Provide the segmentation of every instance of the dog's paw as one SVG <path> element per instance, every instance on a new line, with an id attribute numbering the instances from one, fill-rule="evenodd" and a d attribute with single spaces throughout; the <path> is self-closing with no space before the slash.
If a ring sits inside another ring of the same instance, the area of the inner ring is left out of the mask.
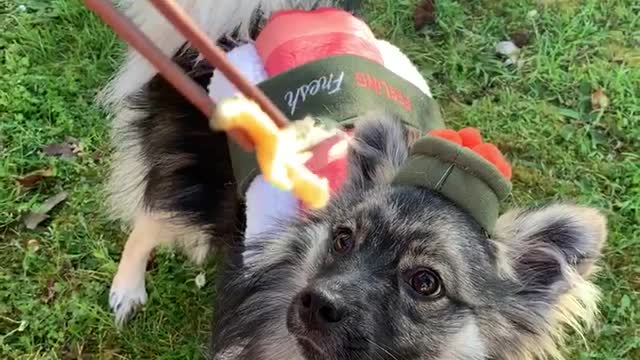
<path id="1" fill-rule="evenodd" d="M 115 316 L 115 321 L 118 326 L 122 326 L 135 312 L 138 307 L 145 304 L 147 299 L 147 294 L 144 285 L 131 288 L 112 286 L 109 297 L 109 304 L 111 309 Z"/>

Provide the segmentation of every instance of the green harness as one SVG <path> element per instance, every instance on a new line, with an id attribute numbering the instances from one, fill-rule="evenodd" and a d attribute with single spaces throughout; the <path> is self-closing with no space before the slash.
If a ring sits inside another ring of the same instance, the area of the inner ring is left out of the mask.
<path id="1" fill-rule="evenodd" d="M 433 100 L 412 84 L 381 65 L 360 57 L 351 55 L 339 55 L 321 59 L 284 72 L 257 85 L 292 122 L 309 116 L 330 126 L 349 127 L 357 117 L 376 110 L 392 112 L 407 125 L 423 134 L 430 130 L 445 127 L 437 104 Z M 254 153 L 245 151 L 233 142 L 229 142 L 232 164 L 240 196 L 243 197 L 250 183 L 259 172 Z"/>

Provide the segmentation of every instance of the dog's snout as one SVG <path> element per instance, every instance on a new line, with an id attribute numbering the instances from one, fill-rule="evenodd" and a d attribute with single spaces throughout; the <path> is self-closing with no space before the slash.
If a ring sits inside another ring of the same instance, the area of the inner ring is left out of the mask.
<path id="1" fill-rule="evenodd" d="M 316 289 L 309 289 L 300 293 L 297 300 L 298 315 L 301 321 L 310 328 L 317 329 L 327 328 L 335 325 L 342 321 L 346 314 L 346 309 L 339 299 L 326 292 Z"/>

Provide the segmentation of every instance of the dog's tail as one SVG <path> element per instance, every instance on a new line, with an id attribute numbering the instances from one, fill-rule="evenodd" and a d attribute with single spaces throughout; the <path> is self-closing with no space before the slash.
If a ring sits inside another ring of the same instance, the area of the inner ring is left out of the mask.
<path id="1" fill-rule="evenodd" d="M 360 0 L 177 0 L 178 4 L 186 11 L 202 30 L 206 32 L 210 38 L 215 40 L 232 35 L 235 40 L 245 41 L 250 39 L 250 30 L 258 20 L 269 16 L 272 12 L 285 9 L 309 9 L 325 6 L 339 6 L 352 10 L 359 5 Z M 159 13 L 148 0 L 118 0 L 119 4 L 147 36 L 151 38 L 158 47 L 168 55 L 173 55 L 185 42 L 184 37 L 170 24 Z M 147 82 L 156 74 L 156 70 L 139 54 L 135 50 L 129 49 L 126 60 L 116 75 L 99 96 L 99 102 L 107 108 L 111 107 L 120 108 L 121 102 Z"/>

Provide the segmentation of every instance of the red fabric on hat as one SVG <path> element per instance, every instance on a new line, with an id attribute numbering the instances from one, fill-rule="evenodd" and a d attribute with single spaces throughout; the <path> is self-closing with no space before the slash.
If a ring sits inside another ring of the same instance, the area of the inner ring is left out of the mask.
<path id="1" fill-rule="evenodd" d="M 503 176 L 510 180 L 512 175 L 512 170 L 511 166 L 500 151 L 495 145 L 488 143 L 484 143 L 474 147 L 472 150 L 487 160 L 491 163 L 501 172 Z"/>
<path id="2" fill-rule="evenodd" d="M 462 145 L 469 148 L 472 148 L 478 145 L 482 144 L 482 138 L 481 134 L 479 130 L 475 128 L 467 127 L 469 128 L 464 128 L 458 131 L 458 133 L 462 140 Z"/>
<path id="3" fill-rule="evenodd" d="M 436 129 L 428 132 L 429 135 L 435 136 L 455 143 L 458 145 L 463 146 L 463 142 L 461 136 L 455 131 L 451 129 Z"/>
<path id="4" fill-rule="evenodd" d="M 456 143 L 456 144 L 470 149 L 478 154 L 495 166 L 503 176 L 510 180 L 512 175 L 512 167 L 500 151 L 495 145 L 488 143 L 483 143 L 481 134 L 479 130 L 474 128 L 464 128 L 457 132 L 451 129 L 438 129 L 432 130 L 427 134 L 434 136 Z"/>

